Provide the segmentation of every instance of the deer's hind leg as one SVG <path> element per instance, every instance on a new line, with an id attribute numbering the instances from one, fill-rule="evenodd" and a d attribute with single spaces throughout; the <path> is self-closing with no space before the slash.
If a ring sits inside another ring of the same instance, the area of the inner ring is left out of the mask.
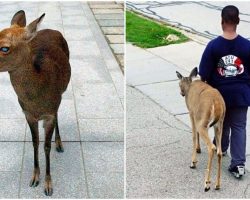
<path id="1" fill-rule="evenodd" d="M 192 126 L 192 139 L 193 143 L 192 150 L 192 158 L 190 168 L 196 168 L 196 165 L 198 161 L 197 160 L 197 135 L 198 135 L 195 124 L 194 118 L 192 114 L 190 114 L 190 118 Z"/>
<path id="2" fill-rule="evenodd" d="M 55 123 L 56 121 L 55 126 L 55 138 L 56 148 L 57 152 L 64 152 L 64 150 L 60 136 L 58 122 L 58 113 L 56 116 Z"/>
<path id="3" fill-rule="evenodd" d="M 212 161 L 214 153 L 214 151 L 216 148 L 214 144 L 211 141 L 208 134 L 208 128 L 203 127 L 205 126 L 200 126 L 198 130 L 200 134 L 200 135 L 204 141 L 207 146 L 208 150 L 208 159 L 207 168 L 205 174 L 205 192 L 209 190 L 210 189 L 211 179 L 211 173 Z"/>
<path id="4" fill-rule="evenodd" d="M 223 125 L 223 121 L 219 121 L 218 123 L 214 125 L 215 138 L 217 150 L 218 163 L 217 164 L 217 176 L 215 188 L 216 190 L 220 189 L 221 181 L 221 173 L 222 157 L 222 150 L 221 143 L 222 133 Z"/>

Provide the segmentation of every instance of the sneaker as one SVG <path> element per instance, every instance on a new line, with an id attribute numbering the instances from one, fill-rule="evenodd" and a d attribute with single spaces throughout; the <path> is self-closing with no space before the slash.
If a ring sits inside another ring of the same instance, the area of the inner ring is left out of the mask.
<path id="1" fill-rule="evenodd" d="M 229 167 L 228 171 L 229 169 L 229 173 L 230 172 L 237 178 L 239 179 L 240 178 L 245 174 L 245 167 L 243 166 L 237 165 L 239 166 L 232 167 L 234 168 Z"/>

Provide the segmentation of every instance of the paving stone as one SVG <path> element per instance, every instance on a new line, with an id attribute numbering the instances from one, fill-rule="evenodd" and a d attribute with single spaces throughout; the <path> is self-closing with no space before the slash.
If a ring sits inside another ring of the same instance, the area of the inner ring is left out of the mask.
<path id="1" fill-rule="evenodd" d="M 90 8 L 95 9 L 108 9 L 119 8 L 123 8 L 123 6 L 119 4 L 89 4 L 90 6 Z"/>
<path id="2" fill-rule="evenodd" d="M 113 5 L 114 3 L 114 1 L 89 1 L 88 4 L 91 5 L 103 5 L 101 4 L 109 5 Z"/>
<path id="3" fill-rule="evenodd" d="M 79 141 L 80 139 L 77 125 L 76 110 L 75 112 L 74 100 L 67 100 L 63 99 L 59 108 L 58 116 L 59 128 L 61 139 L 63 141 Z M 39 139 L 40 141 L 44 141 L 45 139 L 45 134 L 43 126 L 43 121 L 39 121 Z M 27 127 L 26 136 L 26 141 L 32 141 L 32 137 L 31 134 L 30 129 L 31 128 Z M 54 137 L 52 137 L 52 141 L 54 141 Z"/>
<path id="4" fill-rule="evenodd" d="M 6 199 L 6 198 L 17 199 L 18 197 L 19 188 L 20 182 L 19 184 L 20 176 L 20 172 L 8 172 L 0 171 L 0 189 L 1 187 L 0 193 L 0 197 Z"/>
<path id="5" fill-rule="evenodd" d="M 89 41 L 93 40 L 92 32 L 91 31 L 88 27 L 89 26 L 75 25 L 65 25 L 64 28 L 65 37 L 67 41 L 78 41 L 80 40 Z"/>
<path id="6" fill-rule="evenodd" d="M 88 23 L 87 19 L 81 16 L 78 16 L 70 15 L 68 16 L 63 16 L 65 17 L 61 20 L 63 20 L 63 24 L 65 25 L 69 25 L 74 24 L 86 26 L 88 25 Z"/>
<path id="7" fill-rule="evenodd" d="M 123 66 L 124 66 L 124 55 L 116 55 L 120 64 Z"/>
<path id="8" fill-rule="evenodd" d="M 93 13 L 96 14 L 102 14 L 106 13 L 110 14 L 119 13 L 123 13 L 124 10 L 122 9 L 92 9 Z"/>
<path id="9" fill-rule="evenodd" d="M 124 34 L 124 27 L 102 27 L 102 29 L 105 35 L 106 34 L 120 34 L 118 35 L 122 34 L 120 35 Z"/>
<path id="10" fill-rule="evenodd" d="M 71 64 L 72 70 L 71 68 L 73 86 L 74 85 L 76 87 L 86 83 L 86 82 L 93 83 L 110 83 L 113 81 L 112 80 L 104 62 L 99 56 L 87 56 L 83 58 L 85 59 L 71 59 Z"/>
<path id="11" fill-rule="evenodd" d="M 81 59 L 85 57 L 86 56 L 100 56 L 100 51 L 95 41 L 68 41 L 69 48 L 70 52 L 70 58 L 81 58 Z"/>
<path id="12" fill-rule="evenodd" d="M 83 2 L 77 1 L 61 1 L 60 3 L 61 7 L 77 7 L 81 8 L 81 6 Z"/>
<path id="13" fill-rule="evenodd" d="M 100 19 L 117 19 L 115 20 L 120 19 L 124 19 L 124 13 L 109 14 L 104 14 L 106 13 L 102 14 L 95 14 L 95 18 L 99 20 Z"/>
<path id="14" fill-rule="evenodd" d="M 104 172 L 100 173 L 87 173 L 88 180 L 89 186 L 89 192 L 90 198 L 94 198 L 111 199 L 120 199 L 124 198 L 124 177 L 123 179 L 124 174 L 122 173 L 112 172 L 110 173 Z"/>
<path id="15" fill-rule="evenodd" d="M 122 142 L 84 142 L 82 143 L 84 158 L 86 172 L 120 172 L 122 173 L 124 169 L 123 170 L 124 164 L 123 165 L 124 151 L 124 143 Z"/>
<path id="16" fill-rule="evenodd" d="M 111 47 L 115 54 L 124 54 L 124 44 L 110 44 Z"/>
<path id="17" fill-rule="evenodd" d="M 0 166 L 0 171 L 21 171 L 22 165 L 23 151 L 24 143 L 22 142 L 0 142 L 0 150 L 1 148 L 0 155 L 0 161 L 1 159 Z"/>
<path id="18" fill-rule="evenodd" d="M 62 4 L 61 8 L 62 18 L 64 18 L 66 16 L 81 16 L 85 17 L 84 13 L 80 4 L 80 6 L 63 6 Z"/>
<path id="19" fill-rule="evenodd" d="M 123 44 L 124 44 L 124 38 L 125 40 L 124 35 L 106 35 L 106 36 L 108 39 L 109 43 L 113 44 L 117 43 L 120 44 L 118 43 Z"/>
<path id="20" fill-rule="evenodd" d="M 56 152 L 52 144 L 51 157 L 51 172 L 53 188 L 53 194 L 52 198 L 87 198 L 86 182 L 84 174 L 83 159 L 82 161 L 80 143 L 78 142 L 70 143 L 72 142 L 68 142 L 64 143 L 64 152 L 60 153 Z M 29 187 L 29 182 L 32 174 L 33 168 L 33 147 L 32 143 L 26 143 L 25 147 L 24 162 L 21 184 L 20 197 L 23 198 L 49 198 L 44 195 L 43 189 L 44 185 L 45 167 L 45 159 L 43 147 L 43 143 L 40 144 L 39 149 L 40 169 L 41 173 L 40 178 L 40 184 L 36 188 L 32 187 Z"/>
<path id="21" fill-rule="evenodd" d="M 0 119 L 0 141 L 24 141 L 25 137 L 26 120 L 24 119 Z"/>
<path id="22" fill-rule="evenodd" d="M 124 137 L 124 120 L 122 119 L 80 119 L 79 122 L 81 138 L 82 141 L 123 141 Z"/>
<path id="23" fill-rule="evenodd" d="M 89 118 L 93 119 L 94 118 L 123 118 L 123 111 L 121 103 L 114 87 L 113 84 L 106 83 L 102 84 L 91 84 L 87 83 L 83 85 L 81 86 L 83 87 L 78 87 L 74 88 L 75 95 L 76 101 L 76 105 L 78 116 L 81 120 L 83 117 L 84 119 Z"/>
<path id="24" fill-rule="evenodd" d="M 99 25 L 102 27 L 117 27 L 124 26 L 124 20 L 118 19 L 112 20 L 114 19 L 102 19 L 98 20 Z"/>

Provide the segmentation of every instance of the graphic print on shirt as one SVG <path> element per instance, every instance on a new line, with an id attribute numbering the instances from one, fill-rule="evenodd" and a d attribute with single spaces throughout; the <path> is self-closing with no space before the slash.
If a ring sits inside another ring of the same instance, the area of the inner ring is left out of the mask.
<path id="1" fill-rule="evenodd" d="M 243 73 L 244 71 L 244 67 L 241 60 L 237 57 L 233 55 L 229 55 L 222 57 L 219 61 L 217 68 L 218 73 L 222 76 L 225 77 L 233 77 Z"/>

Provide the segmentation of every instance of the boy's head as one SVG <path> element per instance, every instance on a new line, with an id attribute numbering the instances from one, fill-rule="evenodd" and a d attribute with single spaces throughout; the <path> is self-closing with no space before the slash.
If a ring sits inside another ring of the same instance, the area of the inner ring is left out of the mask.
<path id="1" fill-rule="evenodd" d="M 236 30 L 236 27 L 239 23 L 239 11 L 237 7 L 232 5 L 229 5 L 223 8 L 221 13 L 222 23 L 223 28 L 224 30 L 225 26 L 229 27 L 227 26 L 235 27 Z"/>

